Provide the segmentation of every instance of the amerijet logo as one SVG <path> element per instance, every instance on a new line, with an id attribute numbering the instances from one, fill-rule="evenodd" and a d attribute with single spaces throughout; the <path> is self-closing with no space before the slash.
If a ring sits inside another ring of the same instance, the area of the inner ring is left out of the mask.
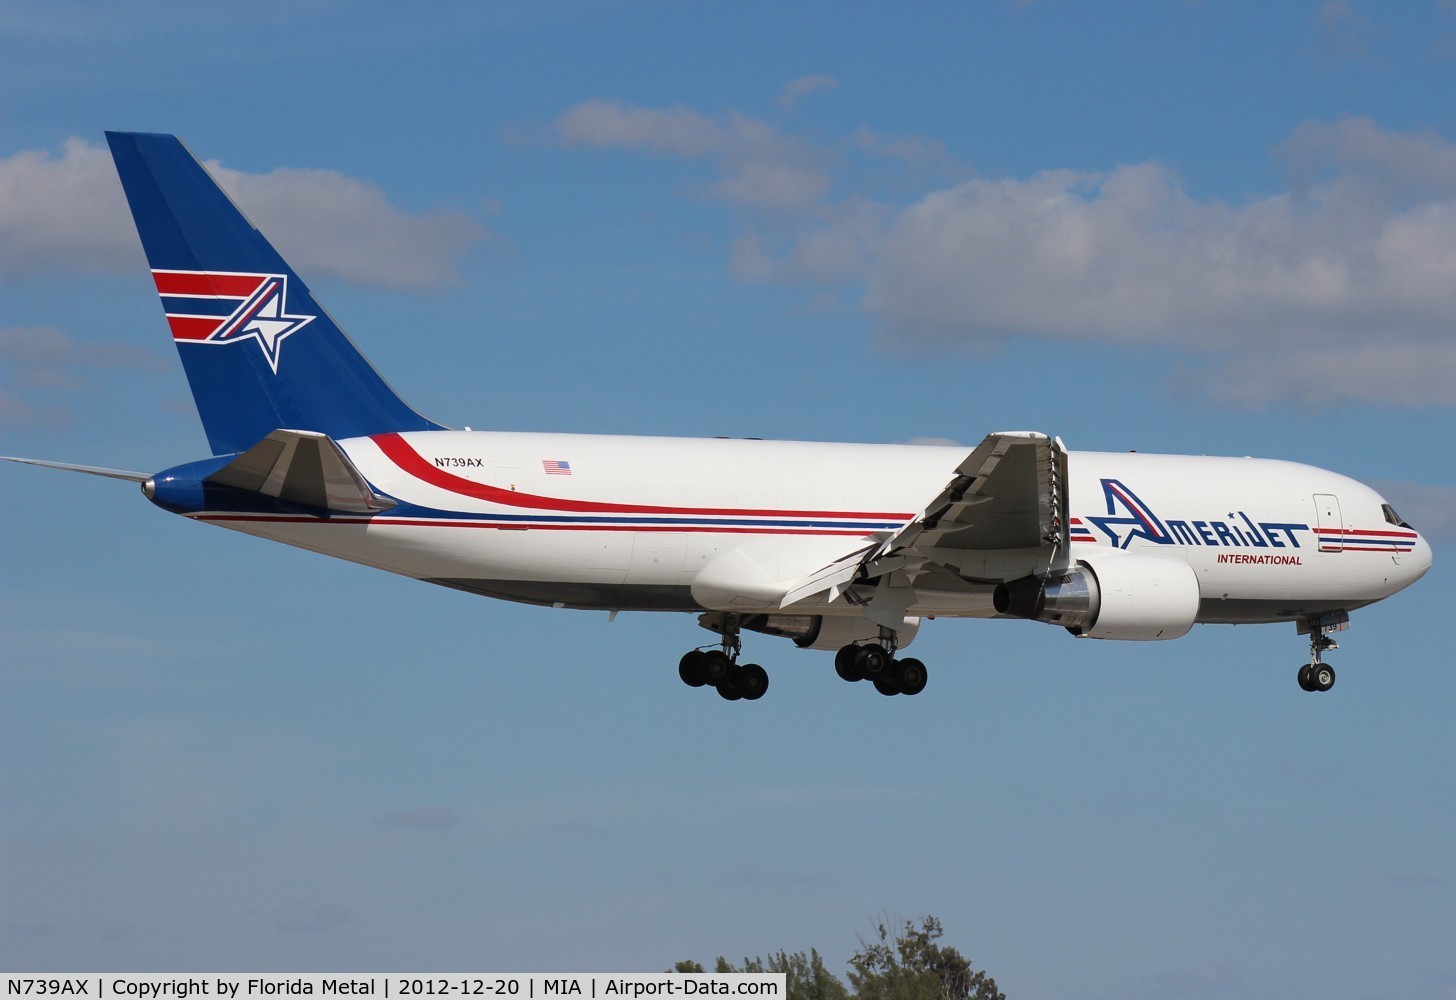
<path id="1" fill-rule="evenodd" d="M 252 341 L 258 345 L 274 374 L 279 372 L 282 342 L 318 317 L 314 315 L 290 313 L 288 309 L 288 276 L 275 274 L 155 270 L 153 274 L 175 342 L 227 345 Z"/>
<path id="2" fill-rule="evenodd" d="M 1162 545 L 1250 548 L 1301 548 L 1297 532 L 1311 530 L 1307 523 L 1256 521 L 1243 511 L 1231 511 L 1222 516 L 1205 519 L 1161 519 L 1130 489 L 1118 480 L 1102 479 L 1101 483 L 1107 510 L 1106 516 L 1092 516 L 1085 518 L 1100 530 L 1116 548 L 1127 549 L 1135 539 Z"/>

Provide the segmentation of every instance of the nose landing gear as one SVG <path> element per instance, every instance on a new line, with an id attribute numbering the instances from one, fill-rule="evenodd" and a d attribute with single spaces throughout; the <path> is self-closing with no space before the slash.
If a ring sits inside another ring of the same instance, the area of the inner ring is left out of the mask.
<path id="1" fill-rule="evenodd" d="M 1333 667 L 1323 661 L 1323 653 L 1340 647 L 1329 635 L 1349 628 L 1349 613 L 1341 611 L 1328 614 L 1315 619 L 1303 619 L 1298 624 L 1298 633 L 1310 635 L 1310 662 L 1300 667 L 1296 678 L 1301 689 L 1308 692 L 1327 692 L 1334 686 L 1336 676 Z"/>

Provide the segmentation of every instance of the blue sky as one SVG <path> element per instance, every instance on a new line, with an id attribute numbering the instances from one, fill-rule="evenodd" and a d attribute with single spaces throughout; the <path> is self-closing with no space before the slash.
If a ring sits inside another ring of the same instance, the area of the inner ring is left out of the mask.
<path id="1" fill-rule="evenodd" d="M 1202 627 L 1173 644 L 1095 644 L 1032 623 L 930 623 L 913 649 L 932 669 L 924 696 L 889 700 L 834 679 L 829 657 L 753 635 L 746 650 L 774 679 L 763 702 L 729 705 L 676 680 L 677 656 L 707 638 L 687 616 L 601 616 L 493 603 L 177 520 L 117 483 L 12 466 L 0 470 L 0 958 L 5 969 L 657 970 L 678 959 L 818 948 L 837 970 L 881 914 L 940 916 L 948 937 L 1014 997 L 1456 997 L 1456 785 L 1445 621 L 1456 584 L 1444 553 L 1456 533 L 1456 110 L 1456 5 L 1036 2 L 917 5 L 588 3 L 384 5 L 0 3 L 0 453 L 154 471 L 207 453 L 101 138 L 105 128 L 177 132 L 216 171 L 396 389 L 431 418 L 481 428 L 974 443 L 990 430 L 1038 428 L 1081 448 L 1270 456 L 1305 461 L 1376 483 L 1436 542 L 1436 567 L 1413 590 L 1353 616 L 1331 695 L 1305 696 L 1293 676 L 1306 651 L 1292 626 Z"/>

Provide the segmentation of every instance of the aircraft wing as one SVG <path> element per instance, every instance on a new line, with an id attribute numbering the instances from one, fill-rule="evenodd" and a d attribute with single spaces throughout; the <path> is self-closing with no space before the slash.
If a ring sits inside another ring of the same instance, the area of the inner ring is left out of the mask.
<path id="1" fill-rule="evenodd" d="M 1061 544 L 1064 527 L 1065 453 L 1058 441 L 1034 432 L 1002 432 L 989 435 L 956 468 L 954 477 L 923 513 L 885 541 L 876 553 L 876 558 L 907 549 L 969 549 L 986 550 L 1019 549 Z"/>
<path id="2" fill-rule="evenodd" d="M 868 619 L 893 628 L 902 623 L 905 612 L 916 603 L 916 585 L 928 577 L 949 573 L 967 583 L 994 583 L 1033 572 L 1066 545 L 1066 456 L 1061 441 L 1036 432 L 1001 432 L 988 435 L 955 469 L 948 483 L 918 516 L 877 545 L 854 553 L 803 578 L 787 589 L 780 605 L 784 608 L 827 592 L 830 604 L 842 597 L 864 607 Z"/>
<path id="3" fill-rule="evenodd" d="M 393 500 L 376 495 L 341 447 L 326 434 L 310 431 L 277 429 L 225 466 L 206 477 L 206 481 L 268 496 L 299 505 L 341 512 L 373 513 L 396 506 Z"/>

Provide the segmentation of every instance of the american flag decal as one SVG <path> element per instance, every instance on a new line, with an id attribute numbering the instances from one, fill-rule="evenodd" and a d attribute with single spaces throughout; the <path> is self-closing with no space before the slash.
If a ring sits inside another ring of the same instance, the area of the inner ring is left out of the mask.
<path id="1" fill-rule="evenodd" d="M 543 469 L 546 475 L 571 475 L 572 471 L 569 462 L 560 460 L 542 460 Z"/>

